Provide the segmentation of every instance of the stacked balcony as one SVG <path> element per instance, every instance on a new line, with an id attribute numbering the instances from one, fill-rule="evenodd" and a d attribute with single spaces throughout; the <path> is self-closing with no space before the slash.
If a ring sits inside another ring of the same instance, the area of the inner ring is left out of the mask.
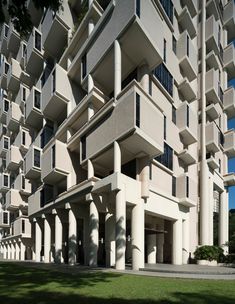
<path id="1" fill-rule="evenodd" d="M 29 88 L 24 85 L 21 84 L 16 98 L 15 101 L 20 107 L 22 109 L 22 113 L 24 110 L 26 101 L 29 95 Z"/>
<path id="2" fill-rule="evenodd" d="M 40 178 L 41 174 L 41 149 L 33 145 L 31 145 L 25 157 L 25 177 L 29 179 L 36 179 Z"/>
<path id="3" fill-rule="evenodd" d="M 179 84 L 178 89 L 180 93 L 183 97 L 183 98 L 189 102 L 191 102 L 195 100 L 196 98 L 196 93 L 194 87 L 193 88 L 192 83 L 189 82 L 187 78 L 184 78 L 182 82 Z"/>
<path id="4" fill-rule="evenodd" d="M 18 147 L 19 147 L 19 149 L 22 153 L 26 153 L 28 150 L 31 143 L 31 137 L 28 129 L 24 128 L 21 127 L 18 133 L 16 139 L 15 137 L 14 145 Z"/>
<path id="5" fill-rule="evenodd" d="M 224 133 L 224 143 L 223 148 L 224 146 L 224 151 L 229 158 L 235 157 L 235 130 L 231 129 Z"/>
<path id="6" fill-rule="evenodd" d="M 195 207 L 197 203 L 197 197 L 196 188 L 197 190 L 196 182 L 191 179 L 187 174 L 182 174 L 176 178 L 176 195 L 179 199 L 180 204 L 181 204 L 187 207 Z"/>
<path id="7" fill-rule="evenodd" d="M 179 64 L 184 74 L 188 79 L 190 81 L 191 81 L 197 77 L 197 53 L 187 31 L 184 31 L 180 36 L 177 45 L 177 56 L 179 60 Z"/>
<path id="8" fill-rule="evenodd" d="M 223 176 L 224 184 L 225 187 L 235 186 L 235 173 L 228 173 Z"/>
<path id="9" fill-rule="evenodd" d="M 225 68 L 227 72 L 228 80 L 233 79 L 235 76 L 235 48 L 233 43 L 230 43 L 224 50 L 223 56 L 224 68 Z"/>
<path id="10" fill-rule="evenodd" d="M 31 224 L 28 218 L 23 216 L 21 216 L 14 221 L 13 226 L 14 236 L 19 236 L 23 238 L 31 238 Z"/>
<path id="11" fill-rule="evenodd" d="M 208 152 L 216 153 L 217 152 L 220 150 L 220 132 L 218 128 L 215 124 L 216 123 L 211 122 L 206 125 L 206 147 Z"/>
<path id="12" fill-rule="evenodd" d="M 5 209 L 11 211 L 13 211 L 23 207 L 25 207 L 27 206 L 27 202 L 24 200 L 23 199 L 19 191 L 19 190 L 11 188 L 6 194 L 6 200 Z"/>
<path id="13" fill-rule="evenodd" d="M 27 0 L 27 8 L 31 17 L 31 19 L 33 23 L 37 28 L 39 24 L 42 16 L 43 14 L 43 10 L 41 9 L 36 8 L 33 0 Z"/>
<path id="14" fill-rule="evenodd" d="M 178 155 L 178 158 L 187 166 L 191 165 L 196 163 L 197 159 L 197 150 L 194 145 L 189 145 L 188 148 L 183 149 Z"/>
<path id="15" fill-rule="evenodd" d="M 31 35 L 27 44 L 25 59 L 26 72 L 37 77 L 41 74 L 43 67 L 43 63 L 42 42 L 42 34 L 35 28 L 34 27 Z"/>
<path id="16" fill-rule="evenodd" d="M 7 40 L 7 46 L 9 51 L 15 54 L 17 53 L 20 45 L 20 36 L 18 32 L 14 29 L 14 27 L 13 23 L 11 23 L 9 29 Z"/>
<path id="17" fill-rule="evenodd" d="M 224 25 L 228 32 L 228 41 L 232 41 L 235 37 L 235 7 L 234 2 L 235 1 L 231 0 L 224 6 L 223 15 L 223 17 Z"/>
<path id="18" fill-rule="evenodd" d="M 192 19 L 192 18 L 189 11 L 187 6 L 185 6 L 180 13 L 178 18 L 178 22 L 180 26 L 183 30 L 187 30 L 189 34 L 192 39 L 196 36 L 196 26 L 195 19 Z"/>
<path id="19" fill-rule="evenodd" d="M 6 56 L 8 55 L 7 40 L 9 29 L 9 27 L 5 22 L 2 26 L 0 41 L 1 41 L 0 45 L 0 49 L 1 55 L 2 53 L 5 57 Z"/>
<path id="20" fill-rule="evenodd" d="M 26 123 L 31 126 L 38 129 L 41 129 L 42 125 L 43 116 L 41 111 L 42 107 L 41 91 L 37 89 L 37 88 L 33 86 L 31 90 L 28 98 L 26 103 L 25 120 Z"/>
<path id="21" fill-rule="evenodd" d="M 0 210 L 0 228 L 9 228 L 10 226 L 10 213 L 7 211 Z"/>
<path id="22" fill-rule="evenodd" d="M 7 59 L 4 59 L 1 64 L 0 71 L 0 85 L 2 89 L 7 90 L 7 76 L 10 65 L 9 64 L 6 60 Z"/>
<path id="23" fill-rule="evenodd" d="M 10 106 L 10 101 L 8 99 L 4 98 L 3 98 L 0 103 L 0 122 L 4 124 L 6 124 L 7 113 L 8 113 Z"/>
<path id="24" fill-rule="evenodd" d="M 29 180 L 27 179 L 23 173 L 19 173 L 21 174 L 18 174 L 12 186 L 12 188 L 13 188 L 19 191 L 19 193 L 23 195 L 28 196 L 31 194 L 31 184 Z"/>
<path id="25" fill-rule="evenodd" d="M 206 20 L 205 31 L 205 36 L 207 51 L 209 52 L 213 50 L 217 56 L 220 52 L 219 43 L 220 43 L 219 38 L 219 34 L 218 36 L 219 30 L 219 25 L 218 21 L 216 21 L 214 16 L 212 15 Z"/>
<path id="26" fill-rule="evenodd" d="M 213 121 L 219 117 L 220 113 L 220 106 L 217 102 L 216 104 L 209 104 L 206 108 L 206 113 L 208 117 L 211 120 L 209 121 Z"/>
<path id="27" fill-rule="evenodd" d="M 229 87 L 228 89 L 224 91 L 224 101 L 223 99 L 224 105 L 224 110 L 226 113 L 229 119 L 235 117 L 235 91 L 234 87 Z"/>
<path id="28" fill-rule="evenodd" d="M 213 155 L 209 153 L 207 156 L 207 163 L 209 167 L 211 170 L 215 170 L 219 168 L 220 166 L 219 162 L 217 161 Z"/>
<path id="29" fill-rule="evenodd" d="M 8 129 L 14 132 L 16 132 L 19 128 L 20 123 L 23 116 L 19 105 L 17 103 L 13 102 L 10 105 L 9 111 L 8 111 L 7 115 L 6 124 Z"/>
<path id="30" fill-rule="evenodd" d="M 205 92 L 207 100 L 209 103 L 213 103 L 222 102 L 222 93 L 219 80 L 219 72 L 214 69 L 212 69 L 206 72 L 206 90 Z"/>
<path id="31" fill-rule="evenodd" d="M 181 138 L 181 140 L 185 145 L 189 145 L 197 141 L 197 116 L 195 112 L 191 109 L 187 102 L 183 102 L 179 107 L 177 110 L 176 115 L 176 124 L 179 129 L 179 133 Z"/>
<path id="32" fill-rule="evenodd" d="M 197 15 L 198 1 L 199 0 L 181 0 L 182 7 L 183 6 L 187 6 L 188 10 L 189 11 L 192 18 L 195 17 L 196 13 Z"/>
<path id="33" fill-rule="evenodd" d="M 9 90 L 13 92 L 17 92 L 19 88 L 20 84 L 21 69 L 20 65 L 18 61 L 12 58 L 11 60 L 11 64 L 8 71 L 7 76 L 7 86 L 8 90 Z"/>
<path id="34" fill-rule="evenodd" d="M 6 193 L 9 190 L 10 186 L 10 178 L 9 174 L 5 173 L 0 173 L 0 192 Z"/>
<path id="35" fill-rule="evenodd" d="M 7 151 L 9 150 L 10 144 L 10 138 L 7 136 L 3 135 L 1 139 L 0 140 L 0 156 L 2 157 L 6 156 Z"/>
<path id="36" fill-rule="evenodd" d="M 21 153 L 18 146 L 11 145 L 10 149 L 7 151 L 6 158 L 6 166 L 8 170 L 17 170 L 20 166 L 20 165 L 23 160 Z"/>
<path id="37" fill-rule="evenodd" d="M 50 119 L 57 119 L 60 114 L 66 112 L 67 104 L 70 99 L 70 86 L 66 71 L 57 64 L 54 69 L 51 73 L 46 82 L 42 88 L 42 99 L 41 97 L 42 105 L 42 111 L 44 115 Z"/>
<path id="38" fill-rule="evenodd" d="M 5 125 L 2 123 L 0 123 L 0 138 L 4 135 L 8 134 L 7 133 L 7 130 L 6 125 Z"/>

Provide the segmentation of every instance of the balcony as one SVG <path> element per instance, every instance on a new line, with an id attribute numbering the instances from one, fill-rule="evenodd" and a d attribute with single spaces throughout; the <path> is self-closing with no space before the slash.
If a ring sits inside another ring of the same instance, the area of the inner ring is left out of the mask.
<path id="1" fill-rule="evenodd" d="M 41 192 L 42 188 L 39 189 L 28 198 L 28 215 L 30 216 L 34 214 L 40 210 L 41 208 L 40 199 L 41 201 Z"/>
<path id="2" fill-rule="evenodd" d="M 17 92 L 19 88 L 20 84 L 21 68 L 19 62 L 12 58 L 11 60 L 11 64 L 8 71 L 7 76 L 7 86 L 8 90 L 12 91 L 13 92 Z"/>
<path id="3" fill-rule="evenodd" d="M 189 106 L 187 102 L 183 102 L 178 108 L 176 112 L 176 124 L 179 129 L 179 133 L 181 138 L 181 140 L 185 145 L 189 145 L 197 141 L 197 116 L 194 112 Z"/>
<path id="4" fill-rule="evenodd" d="M 20 152 L 19 147 L 13 145 L 12 144 L 10 148 L 7 152 L 6 157 L 6 166 L 8 170 L 17 170 L 20 166 L 20 165 L 23 160 L 22 156 Z"/>
<path id="5" fill-rule="evenodd" d="M 228 173 L 223 176 L 224 178 L 224 186 L 226 187 L 235 186 L 235 173 Z"/>
<path id="6" fill-rule="evenodd" d="M 20 194 L 27 196 L 31 195 L 31 184 L 29 180 L 25 178 L 24 174 L 20 173 L 21 174 L 18 174 L 12 186 L 13 189 L 18 190 Z"/>
<path id="7" fill-rule="evenodd" d="M 220 94 L 220 89 L 219 74 L 218 70 L 210 69 L 212 70 L 207 71 L 206 74 L 206 81 L 205 92 L 208 104 L 209 103 L 216 103 L 221 101 Z"/>
<path id="8" fill-rule="evenodd" d="M 227 72 L 228 80 L 229 80 L 235 77 L 235 48 L 233 43 L 231 43 L 224 49 L 223 56 L 224 68 L 225 68 Z"/>
<path id="9" fill-rule="evenodd" d="M 178 154 L 178 158 L 187 166 L 191 165 L 196 163 L 197 159 L 197 150 L 194 145 L 189 145 L 188 148 L 184 149 Z"/>
<path id="10" fill-rule="evenodd" d="M 205 31 L 205 36 L 207 52 L 214 51 L 216 55 L 219 55 L 220 51 L 219 46 L 220 41 L 219 40 L 219 34 L 218 36 L 219 30 L 219 25 L 218 21 L 216 21 L 214 16 L 213 15 L 206 20 Z"/>
<path id="11" fill-rule="evenodd" d="M 195 100 L 196 98 L 196 94 L 193 86 L 192 83 L 189 82 L 187 78 L 184 78 L 182 82 L 179 84 L 178 89 L 180 93 L 183 97 L 183 98 L 189 102 L 191 102 Z"/>
<path id="12" fill-rule="evenodd" d="M 187 6 L 188 9 L 190 13 L 192 18 L 195 17 L 196 13 L 197 15 L 198 1 L 199 0 L 181 0 L 182 7 L 183 6 Z"/>
<path id="13" fill-rule="evenodd" d="M 220 149 L 219 144 L 220 146 L 220 135 L 219 130 L 216 125 L 212 122 L 206 125 L 206 147 L 208 152 L 217 153 Z"/>
<path id="14" fill-rule="evenodd" d="M 15 102 L 19 105 L 21 109 L 24 109 L 26 101 L 29 95 L 30 90 L 29 89 L 27 86 L 21 84 L 20 87 L 20 88 L 16 97 Z"/>
<path id="15" fill-rule="evenodd" d="M 26 68 L 26 72 L 33 75 L 37 78 L 41 73 L 43 68 L 43 58 L 42 43 L 41 39 L 42 35 L 36 28 L 33 28 L 32 34 L 30 36 L 29 40 L 27 44 L 25 60 Z"/>
<path id="16" fill-rule="evenodd" d="M 13 224 L 13 228 L 14 236 L 19 236 L 23 238 L 31 238 L 31 224 L 28 218 L 26 217 L 21 216 L 15 220 Z"/>
<path id="17" fill-rule="evenodd" d="M 1 28 L 0 45 L 0 51 L 2 55 L 7 56 L 8 56 L 7 39 L 9 28 L 9 26 L 5 23 L 4 23 Z"/>
<path id="18" fill-rule="evenodd" d="M 215 120 L 219 117 L 221 108 L 219 104 L 218 103 L 216 104 L 209 104 L 206 108 L 206 113 L 210 121 L 214 121 Z"/>
<path id="19" fill-rule="evenodd" d="M 235 157 L 235 130 L 232 129 L 227 131 L 224 134 L 224 143 L 223 148 L 224 146 L 224 151 L 229 158 Z"/>
<path id="20" fill-rule="evenodd" d="M 50 119 L 54 120 L 58 118 L 62 114 L 66 115 L 67 103 L 69 102 L 71 89 L 69 80 L 67 76 L 67 72 L 57 64 L 51 73 L 46 82 L 42 88 L 42 99 L 41 97 L 42 105 L 42 111 L 45 116 Z"/>
<path id="21" fill-rule="evenodd" d="M 19 33 L 15 30 L 13 24 L 11 23 L 9 28 L 7 40 L 7 44 L 8 50 L 16 55 L 18 51 L 20 44 L 20 37 Z"/>
<path id="22" fill-rule="evenodd" d="M 209 52 L 206 56 L 206 63 L 209 68 L 212 69 L 218 70 L 220 66 L 220 62 L 218 58 L 218 57 L 213 50 Z"/>
<path id="23" fill-rule="evenodd" d="M 228 119 L 235 117 L 235 91 L 234 87 L 229 87 L 228 89 L 224 91 L 224 101 L 223 99 L 224 107 L 224 111 L 226 112 Z"/>
<path id="24" fill-rule="evenodd" d="M 9 174 L 5 173 L 0 173 L 0 192 L 4 192 L 4 193 L 8 191 L 10 187 L 10 178 Z"/>
<path id="25" fill-rule="evenodd" d="M 197 77 L 197 53 L 187 32 L 188 31 L 184 31 L 180 36 L 177 43 L 177 56 L 179 60 L 179 64 L 182 71 L 185 77 L 186 76 L 187 77 L 189 81 L 191 81 Z"/>
<path id="26" fill-rule="evenodd" d="M 0 157 L 0 172 L 4 172 L 6 168 L 6 159 L 2 157 Z"/>
<path id="27" fill-rule="evenodd" d="M 7 211 L 0 210 L 0 228 L 9 228 L 10 226 L 10 213 Z"/>
<path id="28" fill-rule="evenodd" d="M 6 194 L 6 202 L 5 206 L 6 210 L 13 211 L 14 211 L 20 208 L 21 207 L 26 207 L 27 205 L 27 203 L 23 198 L 19 192 L 19 190 L 13 189 L 11 188 Z"/>
<path id="29" fill-rule="evenodd" d="M 30 0 L 27 0 L 27 8 L 31 17 L 32 23 L 33 21 L 34 26 L 38 27 L 40 23 L 41 18 L 43 14 L 43 10 L 36 8 L 34 4 L 34 1 Z"/>
<path id="30" fill-rule="evenodd" d="M 220 166 L 218 161 L 211 155 L 207 158 L 207 163 L 209 167 L 211 170 L 215 170 L 219 168 Z"/>
<path id="31" fill-rule="evenodd" d="M 5 98 L 3 98 L 0 103 L 0 121 L 1 123 L 6 124 L 7 113 L 8 113 L 10 105 L 10 101 Z"/>
<path id="32" fill-rule="evenodd" d="M 42 128 L 43 116 L 41 110 L 41 102 L 42 104 L 41 97 L 41 91 L 37 89 L 37 88 L 33 86 L 31 90 L 28 98 L 26 104 L 25 118 L 25 122 L 36 129 L 40 129 Z"/>
<path id="33" fill-rule="evenodd" d="M 23 115 L 22 114 L 20 107 L 17 103 L 13 102 L 10 105 L 9 111 L 8 111 L 7 115 L 6 124 L 8 129 L 14 132 L 16 132 L 19 128 L 20 122 L 22 118 Z"/>
<path id="34" fill-rule="evenodd" d="M 36 179 L 40 178 L 41 174 L 41 149 L 35 146 L 31 145 L 25 157 L 25 177 L 29 179 Z"/>
<path id="35" fill-rule="evenodd" d="M 183 30 L 187 30 L 192 40 L 196 35 L 196 28 L 195 19 L 193 20 L 191 16 L 187 7 L 186 6 L 181 10 L 183 11 L 179 14 L 178 21 L 179 24 L 182 29 Z"/>
<path id="36" fill-rule="evenodd" d="M 2 89 L 7 90 L 7 77 L 8 71 L 10 66 L 8 62 L 4 59 L 2 63 L 1 62 L 0 71 L 0 85 Z"/>
<path id="37" fill-rule="evenodd" d="M 57 140 L 55 140 L 50 147 L 45 150 L 42 155 L 42 167 L 41 176 L 44 183 L 52 184 L 56 184 L 57 183 L 63 179 L 66 178 L 69 173 L 69 165 L 70 161 L 68 152 L 67 148 L 67 144 L 61 142 Z"/>
<path id="38" fill-rule="evenodd" d="M 9 137 L 4 135 L 0 140 L 0 155 L 1 157 L 5 156 L 10 146 L 10 139 Z"/>
<path id="39" fill-rule="evenodd" d="M 224 6 L 223 16 L 224 26 L 227 30 L 228 36 L 228 41 L 232 41 L 235 37 L 235 7 L 234 2 L 235 1 L 231 0 Z"/>
<path id="40" fill-rule="evenodd" d="M 206 10 L 207 16 L 209 16 L 213 15 L 216 21 L 220 18 L 219 9 L 218 11 L 217 3 L 216 5 L 217 0 L 209 0 L 208 2 L 207 0 L 206 6 Z"/>
<path id="41" fill-rule="evenodd" d="M 197 185 L 195 181 L 194 181 L 185 174 L 182 174 L 176 178 L 176 195 L 179 199 L 179 203 L 187 207 L 195 207 L 197 203 Z"/>
<path id="42" fill-rule="evenodd" d="M 163 116 L 162 112 L 151 98 L 134 79 L 121 93 L 120 92 L 115 108 L 112 100 L 105 104 L 92 118 L 86 128 L 75 133 L 70 139 L 68 145 L 69 149 L 74 150 L 78 148 L 81 141 L 81 155 L 82 161 L 97 156 L 97 163 L 105 168 L 113 167 L 112 161 L 113 157 L 113 141 L 118 140 L 122 149 L 131 151 L 131 155 L 125 155 L 122 160 L 125 163 L 143 153 L 152 157 L 156 156 L 163 153 Z M 158 125 L 158 132 L 154 131 L 153 123 Z M 105 154 L 100 152 L 106 150 Z M 113 128 L 114 124 L 117 127 Z M 123 123 L 117 123 L 121 121 Z"/>
<path id="43" fill-rule="evenodd" d="M 26 153 L 28 150 L 31 143 L 31 136 L 28 129 L 21 127 L 20 127 L 19 131 L 15 139 L 14 144 L 15 146 L 19 147 L 19 148 L 22 153 Z"/>

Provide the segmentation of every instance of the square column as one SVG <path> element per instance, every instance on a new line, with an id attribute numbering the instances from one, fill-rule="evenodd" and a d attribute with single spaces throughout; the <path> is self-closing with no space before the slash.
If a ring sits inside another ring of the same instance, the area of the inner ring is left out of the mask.
<path id="1" fill-rule="evenodd" d="M 182 219 L 179 219 L 174 222 L 173 223 L 173 232 L 172 257 L 172 264 L 177 265 L 181 265 L 182 263 Z"/>
<path id="2" fill-rule="evenodd" d="M 189 238 L 190 234 L 189 219 L 187 218 L 183 220 L 183 230 L 182 228 L 183 234 L 183 243 L 182 245 L 183 249 L 182 256 L 182 260 L 183 264 L 188 264 L 189 256 Z"/>
<path id="3" fill-rule="evenodd" d="M 220 201 L 219 220 L 219 246 L 221 246 L 224 250 L 224 254 L 228 254 L 228 246 L 225 245 L 229 238 L 228 227 L 229 218 L 229 214 L 228 209 L 229 211 L 228 200 L 228 193 L 225 189 L 220 195 Z"/>
<path id="4" fill-rule="evenodd" d="M 117 39 L 116 41 L 115 39 L 114 44 L 114 97 L 115 101 L 118 95 L 121 91 L 121 55 L 121 49 L 120 44 Z"/>
<path id="5" fill-rule="evenodd" d="M 16 260 L 20 260 L 20 246 L 18 242 L 15 243 L 16 251 Z"/>
<path id="6" fill-rule="evenodd" d="M 163 263 L 164 261 L 164 233 L 162 233 L 157 235 L 157 263 Z M 157 227 L 158 229 L 163 231 L 164 229 L 164 219 L 160 218 L 159 220 L 158 218 L 158 223 Z"/>
<path id="7" fill-rule="evenodd" d="M 90 239 L 89 250 L 89 266 L 97 266 L 97 257 L 99 242 L 99 216 L 97 208 L 94 202 L 92 200 L 90 203 L 90 208 L 89 213 L 90 211 L 89 224 L 90 236 L 89 241 Z"/>
<path id="8" fill-rule="evenodd" d="M 7 259 L 7 248 L 6 244 L 3 244 L 3 259 Z"/>
<path id="9" fill-rule="evenodd" d="M 113 267 L 115 264 L 115 218 L 114 214 L 110 213 L 107 213 L 105 217 L 105 243 L 106 261 L 106 267 Z"/>
<path id="10" fill-rule="evenodd" d="M 58 263 L 63 263 L 62 250 L 62 242 L 63 230 L 61 218 L 58 214 L 55 214 L 55 262 Z"/>
<path id="11" fill-rule="evenodd" d="M 77 241 L 77 221 L 73 210 L 71 209 L 69 209 L 68 216 L 69 222 L 68 241 L 69 248 L 68 257 L 68 261 L 70 265 L 74 265 L 76 262 Z"/>
<path id="12" fill-rule="evenodd" d="M 38 221 L 39 220 L 35 221 L 35 260 L 36 262 L 40 262 L 41 260 L 41 256 L 42 240 L 42 231 Z M 22 245 L 22 242 L 21 243 Z"/>
<path id="13" fill-rule="evenodd" d="M 51 252 L 51 227 L 49 222 L 48 217 L 45 216 L 44 219 L 44 261 L 45 263 L 49 263 L 50 262 Z"/>
<path id="14" fill-rule="evenodd" d="M 20 246 L 20 260 L 23 261 L 25 260 L 25 246 L 22 241 L 21 239 Z"/>

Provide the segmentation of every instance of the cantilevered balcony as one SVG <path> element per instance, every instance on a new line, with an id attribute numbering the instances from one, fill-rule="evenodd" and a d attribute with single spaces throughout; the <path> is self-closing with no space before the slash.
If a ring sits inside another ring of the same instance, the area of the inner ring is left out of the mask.
<path id="1" fill-rule="evenodd" d="M 235 173 L 233 172 L 229 173 L 228 173 L 223 176 L 224 180 L 224 186 L 226 187 L 235 186 Z"/>
<path id="2" fill-rule="evenodd" d="M 2 123 L 0 123 L 0 140 L 3 135 L 7 135 L 7 130 L 6 125 L 5 125 Z"/>
<path id="3" fill-rule="evenodd" d="M 36 179 L 40 178 L 41 172 L 41 149 L 35 146 L 31 145 L 25 157 L 25 177 L 29 179 Z"/>
<path id="4" fill-rule="evenodd" d="M 176 124 L 179 129 L 179 133 L 181 138 L 181 140 L 185 145 L 189 145 L 197 141 L 197 116 L 195 112 L 190 108 L 187 102 L 183 102 L 178 108 L 176 112 Z"/>
<path id="5" fill-rule="evenodd" d="M 10 186 L 10 178 L 9 174 L 5 173 L 0 173 L 0 192 L 7 192 L 9 190 Z"/>
<path id="6" fill-rule="evenodd" d="M 219 71 L 214 69 L 212 69 L 206 72 L 206 88 L 205 92 L 208 104 L 209 103 L 216 103 L 222 101 L 221 98 L 221 89 L 219 79 Z"/>
<path id="7" fill-rule="evenodd" d="M 43 61 L 42 40 L 42 34 L 35 28 L 34 27 L 32 33 L 30 36 L 29 40 L 27 44 L 26 52 L 25 56 L 26 60 L 25 59 L 26 72 L 33 75 L 37 77 L 41 74 L 43 67 Z"/>
<path id="8" fill-rule="evenodd" d="M 215 158 L 213 155 L 209 154 L 207 158 L 207 163 L 210 169 L 213 170 L 218 169 L 220 165 L 219 164 L 219 163 Z"/>
<path id="9" fill-rule="evenodd" d="M 235 77 L 235 48 L 233 43 L 231 43 L 224 49 L 223 56 L 224 68 L 226 69 L 228 77 L 228 81 L 229 80 Z M 234 29 L 235 31 L 235 28 Z"/>
<path id="10" fill-rule="evenodd" d="M 219 104 L 217 103 L 215 104 L 209 104 L 206 108 L 206 113 L 210 121 L 213 121 L 219 117 L 220 113 L 220 109 L 221 109 Z"/>
<path id="11" fill-rule="evenodd" d="M 191 102 L 195 100 L 196 98 L 196 94 L 195 89 L 192 83 L 187 80 L 189 79 L 185 78 L 184 78 L 182 82 L 179 84 L 178 89 L 180 93 L 183 97 L 183 98 L 189 102 Z"/>
<path id="12" fill-rule="evenodd" d="M 219 1 L 215 0 L 208 0 L 206 3 L 206 10 L 207 16 L 209 16 L 213 15 L 216 21 L 220 18 L 219 10 L 217 6 L 217 3 L 215 3 Z"/>
<path id="13" fill-rule="evenodd" d="M 6 124 L 7 113 L 8 113 L 10 106 L 10 101 L 5 98 L 3 98 L 0 102 L 0 122 Z"/>
<path id="14" fill-rule="evenodd" d="M 19 147 L 20 151 L 24 153 L 26 153 L 28 150 L 32 140 L 31 141 L 31 136 L 28 129 L 21 127 L 20 127 L 19 131 L 15 139 L 14 144 L 15 146 Z"/>
<path id="15" fill-rule="evenodd" d="M 20 65 L 18 61 L 12 58 L 11 61 L 10 67 L 9 67 L 7 75 L 7 86 L 8 90 L 12 91 L 13 92 L 17 92 L 19 88 L 20 84 L 21 69 Z"/>
<path id="16" fill-rule="evenodd" d="M 13 23 L 10 23 L 8 34 L 7 40 L 7 44 L 8 50 L 16 55 L 18 51 L 20 44 L 20 37 L 19 33 L 15 30 Z"/>
<path id="17" fill-rule="evenodd" d="M 13 226 L 14 236 L 19 236 L 23 238 L 31 238 L 31 223 L 27 217 L 22 216 L 20 217 L 19 217 L 14 221 Z"/>
<path id="18" fill-rule="evenodd" d="M 37 88 L 33 86 L 31 90 L 28 98 L 26 104 L 25 118 L 25 122 L 29 125 L 37 129 L 41 129 L 42 125 L 43 117 L 41 109 L 42 107 L 41 91 L 37 89 Z"/>
<path id="19" fill-rule="evenodd" d="M 20 165 L 23 160 L 21 153 L 18 146 L 11 145 L 10 149 L 7 151 L 6 156 L 6 166 L 8 170 L 16 170 L 18 169 Z"/>
<path id="20" fill-rule="evenodd" d="M 31 17 L 32 22 L 34 26 L 38 27 L 43 14 L 43 10 L 41 9 L 36 8 L 33 0 L 27 0 L 27 8 Z"/>
<path id="21" fill-rule="evenodd" d="M 233 129 L 229 130 L 224 133 L 224 143 L 223 148 L 224 146 L 224 151 L 229 158 L 234 157 L 235 157 L 235 130 Z"/>
<path id="22" fill-rule="evenodd" d="M 9 228 L 10 226 L 10 215 L 9 211 L 0 210 L 0 228 Z"/>
<path id="23" fill-rule="evenodd" d="M 189 145 L 188 148 L 186 148 L 180 151 L 179 155 L 178 153 L 178 158 L 187 166 L 191 165 L 196 163 L 197 159 L 197 150 L 194 145 Z"/>
<path id="24" fill-rule="evenodd" d="M 19 190 L 13 189 L 11 188 L 6 194 L 6 202 L 5 206 L 6 210 L 13 211 L 19 209 L 19 207 L 23 207 L 27 206 L 27 202 L 23 200 L 23 199 L 20 193 L 19 194 Z"/>
<path id="25" fill-rule="evenodd" d="M 25 178 L 25 175 L 21 173 L 19 174 L 18 174 L 12 186 L 12 188 L 18 190 L 20 194 L 28 196 L 31 195 L 31 184 L 29 180 L 30 179 Z"/>
<path id="26" fill-rule="evenodd" d="M 191 40 L 187 31 L 184 31 L 180 36 L 177 43 L 177 56 L 179 60 L 179 64 L 182 71 L 187 78 L 191 81 L 197 77 L 197 53 L 195 48 Z"/>
<path id="27" fill-rule="evenodd" d="M 209 69 L 213 69 L 218 70 L 219 68 L 221 63 L 220 62 L 218 55 L 217 56 L 213 50 L 209 52 L 206 56 L 206 63 Z"/>
<path id="28" fill-rule="evenodd" d="M 180 203 L 181 204 L 187 207 L 192 207 L 196 206 L 197 202 L 197 185 L 195 181 L 190 178 L 187 174 L 182 174 L 176 178 L 176 195 L 179 199 Z"/>
<path id="29" fill-rule="evenodd" d="M 42 105 L 42 111 L 45 116 L 50 119 L 55 119 L 65 112 L 67 108 L 67 104 L 70 99 L 70 94 L 71 90 L 69 80 L 67 76 L 67 72 L 57 64 L 51 73 L 46 82 L 42 88 L 42 99 L 41 97 Z"/>
<path id="30" fill-rule="evenodd" d="M 0 155 L 1 157 L 5 156 L 10 146 L 10 138 L 7 136 L 3 135 L 1 139 L 0 140 Z"/>
<path id="31" fill-rule="evenodd" d="M 219 34 L 219 22 L 214 19 L 216 18 L 212 15 L 206 20 L 205 31 L 205 36 L 207 52 L 214 51 L 217 56 L 220 52 L 219 43 L 220 45 L 219 37 L 218 32 Z"/>
<path id="32" fill-rule="evenodd" d="M 8 55 L 7 42 L 7 38 L 9 30 L 9 26 L 5 23 L 4 22 L 1 29 L 0 44 L 0 51 L 2 55 L 6 56 Z"/>
<path id="33" fill-rule="evenodd" d="M 178 18 L 178 22 L 180 26 L 183 30 L 187 30 L 189 34 L 192 39 L 196 36 L 196 19 L 192 19 L 192 18 L 187 7 L 188 6 L 185 6 L 180 13 Z"/>
<path id="34" fill-rule="evenodd" d="M 27 85 L 20 84 L 20 87 L 17 95 L 15 101 L 20 107 L 22 109 L 26 108 L 25 107 L 25 104 L 30 92 L 29 87 L 25 86 Z"/>
<path id="35" fill-rule="evenodd" d="M 224 97 L 223 102 L 224 106 L 224 110 L 226 113 L 229 119 L 235 117 L 235 91 L 234 87 L 230 87 L 224 91 Z"/>
<path id="36" fill-rule="evenodd" d="M 1 64 L 0 69 L 0 85 L 2 89 L 7 90 L 7 76 L 10 65 L 9 64 L 6 60 L 7 59 L 4 59 Z"/>
<path id="37" fill-rule="evenodd" d="M 64 143 L 57 140 L 56 140 L 52 142 L 52 144 L 43 152 L 42 157 L 42 167 L 41 176 L 44 183 L 53 184 L 55 184 L 61 180 L 65 178 L 66 178 L 69 173 L 69 156 L 67 148 L 67 144 Z"/>
<path id="38" fill-rule="evenodd" d="M 224 6 L 223 15 L 223 17 L 224 25 L 228 32 L 228 41 L 232 41 L 235 37 L 235 7 L 234 2 L 235 1 L 231 0 Z"/>
<path id="39" fill-rule="evenodd" d="M 197 15 L 198 4 L 198 0 L 181 0 L 182 7 L 183 6 L 187 6 L 188 9 L 190 13 L 192 18 L 195 17 L 196 13 Z"/>
<path id="40" fill-rule="evenodd" d="M 220 149 L 219 144 L 220 146 L 220 132 L 218 128 L 215 124 L 216 123 L 211 122 L 206 125 L 206 147 L 208 152 L 217 153 Z"/>
<path id="41" fill-rule="evenodd" d="M 22 113 L 20 107 L 17 103 L 13 102 L 10 105 L 10 107 L 7 114 L 6 124 L 8 129 L 12 131 L 17 131 L 19 127 L 21 119 L 22 119 Z"/>

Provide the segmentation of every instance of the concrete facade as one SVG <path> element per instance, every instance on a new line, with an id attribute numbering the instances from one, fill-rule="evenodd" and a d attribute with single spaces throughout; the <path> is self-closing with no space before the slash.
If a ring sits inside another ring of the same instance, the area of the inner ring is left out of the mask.
<path id="1" fill-rule="evenodd" d="M 201 1 L 141 0 L 81 1 L 63 0 L 63 9 L 55 13 L 51 11 L 37 11 L 29 0 L 28 7 L 33 17 L 34 27 L 32 33 L 23 41 L 10 22 L 2 25 L 0 45 L 1 59 L 0 78 L 1 92 L 0 115 L 0 192 L 1 196 L 0 227 L 1 234 L 0 253 L 3 259 L 32 260 L 38 262 L 80 264 L 93 266 L 102 265 L 122 270 L 128 262 L 135 271 L 143 267 L 145 263 L 171 263 L 177 265 L 188 264 L 197 245 L 216 244 L 222 246 L 227 254 L 228 228 L 228 187 L 235 185 L 235 173 L 228 172 L 227 159 L 235 156 L 235 132 L 227 129 L 227 121 L 235 116 L 235 91 L 227 82 L 235 77 L 234 46 L 231 42 L 235 37 L 234 1 Z M 215 213 L 218 213 L 219 240 L 214 237 Z"/>

